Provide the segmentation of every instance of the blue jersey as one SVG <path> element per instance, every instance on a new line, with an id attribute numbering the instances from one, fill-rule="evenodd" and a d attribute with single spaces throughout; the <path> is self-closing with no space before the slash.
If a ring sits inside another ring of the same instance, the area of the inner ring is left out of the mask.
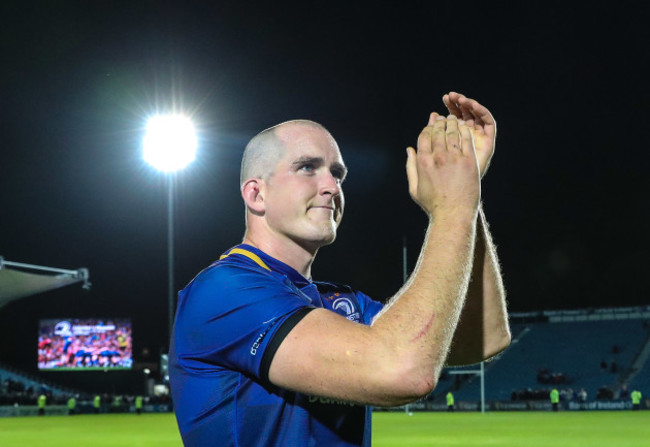
<path id="1" fill-rule="evenodd" d="M 268 371 L 275 352 L 288 333 L 311 310 L 321 307 L 329 309 L 359 323 L 368 325 L 383 305 L 346 286 L 307 280 L 291 267 L 248 245 L 238 245 L 202 272 L 180 293 L 169 357 L 171 390 L 178 424 L 185 446 L 236 446 L 240 447 L 279 446 L 370 446 L 371 414 L 369 407 L 299 393 L 273 386 L 268 379 Z"/>

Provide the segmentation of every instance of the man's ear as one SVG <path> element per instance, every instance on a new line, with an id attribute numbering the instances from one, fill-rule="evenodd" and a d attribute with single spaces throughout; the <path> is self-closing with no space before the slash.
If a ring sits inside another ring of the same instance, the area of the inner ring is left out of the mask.
<path id="1" fill-rule="evenodd" d="M 263 180 L 258 178 L 253 178 L 248 180 L 242 185 L 241 190 L 242 196 L 247 208 L 255 215 L 263 215 L 265 211 L 264 192 L 264 187 L 265 185 Z"/>

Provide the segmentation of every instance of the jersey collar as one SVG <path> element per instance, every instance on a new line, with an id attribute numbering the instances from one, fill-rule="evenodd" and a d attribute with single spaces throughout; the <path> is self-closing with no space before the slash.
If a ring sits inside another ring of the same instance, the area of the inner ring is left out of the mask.
<path id="1" fill-rule="evenodd" d="M 240 244 L 227 252 L 226 256 L 234 251 L 238 252 L 243 255 L 248 257 L 262 267 L 284 275 L 298 287 L 303 287 L 312 284 L 311 280 L 307 279 L 294 269 L 288 265 L 270 256 L 257 248 L 247 244 Z M 254 255 L 254 257 L 248 255 L 244 252 L 248 252 Z M 259 259 L 255 259 L 256 256 Z"/>

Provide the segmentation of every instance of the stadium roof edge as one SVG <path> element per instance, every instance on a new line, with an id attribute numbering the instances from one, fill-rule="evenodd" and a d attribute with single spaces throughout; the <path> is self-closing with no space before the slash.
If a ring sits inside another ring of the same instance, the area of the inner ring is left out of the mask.
<path id="1" fill-rule="evenodd" d="M 82 282 L 82 288 L 86 290 L 90 289 L 89 272 L 87 268 L 79 268 L 75 270 L 64 269 L 9 261 L 0 256 L 0 308 L 12 301 L 65 286 L 75 283 Z"/>

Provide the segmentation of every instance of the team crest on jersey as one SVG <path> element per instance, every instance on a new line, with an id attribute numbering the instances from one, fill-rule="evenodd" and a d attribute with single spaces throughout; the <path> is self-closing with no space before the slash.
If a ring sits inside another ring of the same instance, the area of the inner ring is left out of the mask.
<path id="1" fill-rule="evenodd" d="M 352 301 L 348 298 L 344 297 L 341 297 L 334 300 L 332 304 L 332 309 L 343 315 L 348 319 L 352 321 L 359 321 L 361 315 L 357 311 Z"/>

